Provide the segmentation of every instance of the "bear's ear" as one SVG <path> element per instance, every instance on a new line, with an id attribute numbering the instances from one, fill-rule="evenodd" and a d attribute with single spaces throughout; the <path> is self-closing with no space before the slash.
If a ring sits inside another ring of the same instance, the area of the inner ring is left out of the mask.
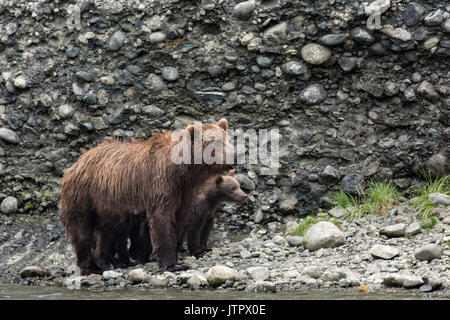
<path id="1" fill-rule="evenodd" d="M 227 130 L 228 128 L 228 121 L 224 118 L 223 118 L 217 122 L 217 126 L 221 127 L 223 130 Z"/>
<path id="2" fill-rule="evenodd" d="M 190 135 L 191 140 L 195 139 L 194 138 L 195 125 L 194 127 L 194 125 L 190 125 L 187 127 L 186 128 L 187 131 Z"/>
<path id="3" fill-rule="evenodd" d="M 218 176 L 215 181 L 217 185 L 218 183 L 218 185 L 221 184 L 223 181 L 223 177 L 222 176 Z"/>
<path id="4" fill-rule="evenodd" d="M 228 176 L 229 176 L 233 177 L 235 174 L 235 170 L 230 170 L 228 174 Z"/>

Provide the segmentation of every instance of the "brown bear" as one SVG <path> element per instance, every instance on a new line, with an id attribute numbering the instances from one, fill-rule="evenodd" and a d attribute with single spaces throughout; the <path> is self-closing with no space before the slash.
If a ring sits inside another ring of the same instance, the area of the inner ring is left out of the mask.
<path id="1" fill-rule="evenodd" d="M 207 246 L 208 239 L 213 226 L 216 215 L 216 211 L 221 207 L 224 201 L 230 201 L 243 202 L 247 200 L 247 194 L 240 188 L 240 184 L 234 177 L 234 171 L 230 171 L 228 175 L 213 177 L 207 180 L 200 190 L 194 201 L 193 213 L 186 227 L 187 239 L 189 253 L 197 257 L 203 254 L 209 250 Z"/>
<path id="2" fill-rule="evenodd" d="M 192 212 L 192 205 L 194 197 L 203 183 L 211 177 L 230 169 L 232 165 L 229 154 L 231 153 L 226 132 L 229 124 L 225 118 L 214 124 L 205 124 L 201 126 L 190 125 L 180 134 L 169 132 L 154 134 L 149 140 L 129 142 L 104 142 L 83 154 L 74 165 L 67 170 L 63 176 L 60 205 L 63 224 L 72 243 L 82 275 L 105 270 L 111 266 L 113 248 L 116 243 L 116 236 L 126 234 L 127 219 L 134 213 L 145 211 L 149 225 L 151 244 L 159 266 L 163 270 L 181 270 L 188 266 L 178 264 L 177 253 L 177 243 Z M 174 156 L 183 156 L 181 163 L 176 161 Z M 233 161 L 237 157 L 233 154 Z M 209 156 L 208 162 L 205 155 Z"/>

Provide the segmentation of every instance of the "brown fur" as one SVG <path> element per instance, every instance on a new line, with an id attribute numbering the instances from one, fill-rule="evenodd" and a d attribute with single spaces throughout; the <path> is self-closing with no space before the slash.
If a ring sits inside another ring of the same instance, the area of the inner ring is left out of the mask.
<path id="1" fill-rule="evenodd" d="M 82 155 L 74 165 L 66 171 L 62 180 L 61 201 L 62 222 L 73 245 L 82 274 L 104 270 L 111 265 L 113 248 L 116 238 L 126 232 L 124 228 L 130 215 L 137 212 L 145 212 L 149 223 L 151 243 L 160 268 L 164 270 L 175 270 L 181 268 L 177 261 L 176 245 L 191 214 L 192 201 L 202 184 L 210 177 L 231 168 L 226 164 L 174 164 L 170 157 L 171 151 L 178 142 L 172 140 L 172 133 L 156 134 L 146 141 L 124 142 L 105 141 Z M 228 126 L 226 119 L 222 119 L 216 124 L 206 124 L 202 126 L 203 131 L 210 129 L 217 130 L 221 133 L 223 145 L 227 144 L 226 130 Z M 190 126 L 186 128 L 193 138 L 194 126 Z M 211 142 L 203 141 L 202 150 Z M 191 152 L 201 152 L 192 145 Z"/>
<path id="2" fill-rule="evenodd" d="M 231 171 L 227 176 L 218 176 L 208 179 L 201 189 L 195 200 L 194 204 L 193 213 L 187 225 L 187 234 L 188 250 L 191 255 L 199 256 L 209 250 L 207 246 L 208 239 L 214 223 L 216 212 L 222 205 L 224 201 L 231 201 L 242 202 L 246 201 L 247 197 L 246 193 L 240 188 L 240 184 L 234 177 L 234 171 Z"/>

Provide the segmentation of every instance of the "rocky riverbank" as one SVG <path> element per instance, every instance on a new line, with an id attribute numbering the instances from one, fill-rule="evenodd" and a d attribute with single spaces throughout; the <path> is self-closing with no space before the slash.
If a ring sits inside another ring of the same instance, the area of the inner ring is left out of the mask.
<path id="1" fill-rule="evenodd" d="M 405 204 L 395 207 L 386 215 L 371 215 L 352 221 L 334 218 L 335 212 L 322 212 L 318 215 L 324 219 L 334 219 L 334 223 L 322 221 L 311 226 L 304 237 L 290 235 L 300 220 L 292 219 L 271 223 L 266 226 L 256 225 L 249 234 L 233 235 L 225 231 L 223 226 L 215 226 L 213 250 L 199 259 L 180 253 L 180 259 L 191 266 L 191 271 L 159 273 L 155 262 L 128 268 L 105 271 L 102 275 L 78 276 L 74 267 L 74 255 L 59 224 L 53 225 L 24 218 L 0 226 L 0 273 L 2 282 L 29 285 L 63 286 L 71 289 L 82 288 L 125 287 L 134 286 L 146 288 L 171 288 L 197 290 L 225 289 L 252 292 L 277 292 L 311 290 L 323 290 L 327 291 L 348 290 L 361 293 L 386 291 L 431 292 L 435 295 L 446 296 L 450 295 L 450 207 L 443 202 L 436 210 L 438 221 L 432 228 L 425 227 L 416 218 L 414 209 Z"/>

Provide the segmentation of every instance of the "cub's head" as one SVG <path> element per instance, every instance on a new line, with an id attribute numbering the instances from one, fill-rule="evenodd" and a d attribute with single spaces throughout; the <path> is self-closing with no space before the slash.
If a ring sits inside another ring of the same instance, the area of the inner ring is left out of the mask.
<path id="1" fill-rule="evenodd" d="M 234 177 L 234 171 L 230 171 L 227 175 L 219 176 L 215 179 L 216 187 L 217 192 L 227 200 L 232 201 L 239 202 L 243 202 L 247 201 L 247 194 L 240 188 L 240 184 Z"/>

